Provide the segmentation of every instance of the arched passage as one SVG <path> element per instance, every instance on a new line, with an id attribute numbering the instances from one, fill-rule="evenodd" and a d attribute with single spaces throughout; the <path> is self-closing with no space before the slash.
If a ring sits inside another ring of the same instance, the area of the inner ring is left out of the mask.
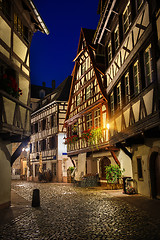
<path id="1" fill-rule="evenodd" d="M 159 156 L 158 152 L 152 152 L 150 158 L 150 171 L 151 187 L 151 192 L 152 198 L 160 198 L 160 154 Z"/>

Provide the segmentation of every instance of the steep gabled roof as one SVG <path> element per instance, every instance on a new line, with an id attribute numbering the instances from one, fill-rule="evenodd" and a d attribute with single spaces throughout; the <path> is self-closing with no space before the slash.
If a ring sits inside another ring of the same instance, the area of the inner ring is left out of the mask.
<path id="1" fill-rule="evenodd" d="M 39 106 L 37 110 L 36 108 L 36 111 L 41 108 L 52 102 L 57 101 L 68 101 L 70 89 L 72 78 L 71 76 L 68 76 L 56 89 L 52 91 L 53 92 L 47 95 L 41 100 L 39 102 Z"/>
<path id="2" fill-rule="evenodd" d="M 85 46 L 84 50 L 88 49 L 87 50 L 92 63 L 93 69 L 94 70 L 97 81 L 98 82 L 101 93 L 104 99 L 107 101 L 107 99 L 106 94 L 102 85 L 101 77 L 100 74 L 104 75 L 104 68 L 103 64 L 96 64 L 94 57 L 94 56 L 93 52 L 95 48 L 92 45 L 92 41 L 95 31 L 90 29 L 81 28 L 80 36 L 79 41 L 77 53 L 77 55 L 75 59 L 75 64 L 72 73 L 72 80 L 70 92 L 68 106 L 66 116 L 65 122 L 68 119 L 69 115 L 69 111 L 70 111 L 72 95 L 74 88 L 74 77 L 76 73 L 76 67 L 78 63 L 77 60 L 83 50 L 82 48 L 81 50 L 81 43 L 84 38 L 86 42 L 86 48 Z"/>

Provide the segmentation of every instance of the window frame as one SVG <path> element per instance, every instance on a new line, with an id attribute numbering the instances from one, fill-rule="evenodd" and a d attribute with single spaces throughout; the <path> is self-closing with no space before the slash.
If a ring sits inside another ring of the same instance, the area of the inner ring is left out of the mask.
<path id="1" fill-rule="evenodd" d="M 97 128 L 101 127 L 101 113 L 100 108 L 96 109 L 94 111 L 94 127 Z M 99 114 L 96 114 L 97 113 Z"/>
<path id="2" fill-rule="evenodd" d="M 87 114 L 86 117 L 86 128 L 87 130 L 92 128 L 92 123 L 93 125 L 92 118 L 92 112 L 91 112 Z"/>
<path id="3" fill-rule="evenodd" d="M 112 60 L 112 46 L 111 39 L 108 43 L 107 48 L 108 62 L 108 64 L 110 64 Z"/>
<path id="4" fill-rule="evenodd" d="M 134 95 L 137 96 L 140 92 L 141 88 L 140 87 L 140 64 L 138 59 L 134 62 L 133 67 L 133 76 L 134 90 Z M 136 71 L 136 76 L 134 73 L 134 68 L 137 64 L 137 67 L 138 71 Z M 135 81 L 137 77 L 137 84 Z"/>
<path id="5" fill-rule="evenodd" d="M 123 28 L 123 33 L 126 34 L 129 29 L 129 28 L 131 24 L 131 5 L 130 0 L 129 0 L 122 14 L 122 18 Z M 127 14 L 126 19 L 124 19 L 126 12 Z M 125 30 L 125 28 L 126 24 L 127 26 Z"/>
<path id="6" fill-rule="evenodd" d="M 124 76 L 125 91 L 125 101 L 127 104 L 130 100 L 130 79 L 129 72 L 128 70 Z M 126 81 L 127 78 L 127 83 Z"/>
<path id="7" fill-rule="evenodd" d="M 115 110 L 114 103 L 114 92 L 112 91 L 110 95 L 110 113 L 112 117 L 113 115 Z"/>
<path id="8" fill-rule="evenodd" d="M 117 51 L 120 45 L 119 31 L 119 25 L 118 23 L 114 31 L 114 39 L 115 45 L 114 43 L 115 49 L 115 53 Z M 116 42 L 118 42 L 117 46 L 116 47 Z M 116 34 L 117 32 L 117 36 Z"/>
<path id="9" fill-rule="evenodd" d="M 121 80 L 117 85 L 116 87 L 117 99 L 117 109 L 121 109 L 122 107 L 122 91 L 121 86 L 122 88 L 121 84 Z M 118 91 L 119 88 L 119 93 Z"/>
<path id="10" fill-rule="evenodd" d="M 150 85 L 153 81 L 153 64 L 152 51 L 152 47 L 150 43 L 145 50 L 143 54 L 144 65 L 145 81 L 146 86 Z M 149 59 L 147 63 L 145 60 L 145 53 L 148 52 L 149 49 Z M 148 63 L 149 67 L 149 73 L 147 73 L 146 67 Z M 149 77 L 149 82 L 147 79 L 148 75 Z"/>

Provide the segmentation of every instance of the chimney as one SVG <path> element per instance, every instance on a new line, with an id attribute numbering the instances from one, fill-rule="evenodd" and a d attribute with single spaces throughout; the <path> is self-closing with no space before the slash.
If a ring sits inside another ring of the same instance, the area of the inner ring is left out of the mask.
<path id="1" fill-rule="evenodd" d="M 52 90 L 56 89 L 55 88 L 55 80 L 52 80 Z"/>
<path id="2" fill-rule="evenodd" d="M 46 85 L 46 83 L 44 82 L 42 82 L 42 86 L 45 87 Z"/>

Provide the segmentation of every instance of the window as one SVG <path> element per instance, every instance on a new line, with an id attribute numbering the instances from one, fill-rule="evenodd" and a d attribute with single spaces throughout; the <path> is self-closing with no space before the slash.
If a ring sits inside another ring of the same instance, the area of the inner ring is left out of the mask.
<path id="1" fill-rule="evenodd" d="M 46 128 L 46 119 L 43 119 L 42 122 L 42 130 L 45 130 Z"/>
<path id="2" fill-rule="evenodd" d="M 142 168 L 142 161 L 140 157 L 138 157 L 137 160 L 137 165 L 138 175 L 138 179 L 143 179 Z"/>
<path id="3" fill-rule="evenodd" d="M 153 72 L 152 61 L 151 45 L 151 43 L 145 51 L 144 54 L 144 62 L 145 76 L 146 86 L 148 86 L 152 81 L 153 80 L 152 75 Z"/>
<path id="4" fill-rule="evenodd" d="M 46 149 L 46 140 L 44 138 L 41 142 L 41 151 L 45 151 Z"/>
<path id="5" fill-rule="evenodd" d="M 92 127 L 92 113 L 90 113 L 86 115 L 86 125 L 87 129 L 91 129 Z"/>
<path id="6" fill-rule="evenodd" d="M 98 109 L 94 111 L 94 127 L 100 127 L 101 125 L 100 111 L 100 109 Z"/>
<path id="7" fill-rule="evenodd" d="M 91 85 L 90 85 L 86 87 L 86 100 L 90 98 L 91 96 Z"/>
<path id="8" fill-rule="evenodd" d="M 140 90 L 140 80 L 139 65 L 139 61 L 137 60 L 134 65 L 133 68 L 133 74 L 134 88 L 134 93 L 135 95 L 139 94 Z"/>
<path id="9" fill-rule="evenodd" d="M 24 27 L 22 20 L 18 17 L 16 13 L 14 13 L 14 30 L 16 30 L 23 38 L 27 43 L 28 41 L 28 29 L 25 25 Z"/>
<path id="10" fill-rule="evenodd" d="M 38 140 L 35 144 L 35 152 L 38 152 Z"/>
<path id="11" fill-rule="evenodd" d="M 75 122 L 72 126 L 72 127 L 71 131 L 72 135 L 78 135 L 78 122 Z"/>
<path id="12" fill-rule="evenodd" d="M 115 114 L 114 113 L 114 96 L 113 91 L 110 96 L 110 105 L 111 115 Z"/>
<path id="13" fill-rule="evenodd" d="M 130 101 L 130 90 L 129 77 L 129 72 L 127 72 L 124 78 L 125 84 L 125 101 L 126 103 Z"/>
<path id="14" fill-rule="evenodd" d="M 112 50 L 111 39 L 110 42 L 108 44 L 107 49 L 108 59 L 108 63 L 110 63 L 112 59 Z"/>
<path id="15" fill-rule="evenodd" d="M 115 52 L 118 48 L 120 43 L 119 40 L 119 26 L 118 24 L 114 32 L 114 36 L 115 48 Z"/>
<path id="16" fill-rule="evenodd" d="M 85 73 L 86 69 L 86 61 L 84 61 L 81 65 L 81 75 L 83 75 Z"/>
<path id="17" fill-rule="evenodd" d="M 131 10 L 130 1 L 129 1 L 124 11 L 122 16 L 123 22 L 123 28 L 125 34 L 128 30 L 131 23 Z"/>
<path id="18" fill-rule="evenodd" d="M 30 143 L 30 153 L 32 153 L 32 143 Z"/>
<path id="19" fill-rule="evenodd" d="M 56 127 L 56 114 L 53 114 L 51 117 L 50 122 L 51 120 L 51 127 Z"/>
<path id="20" fill-rule="evenodd" d="M 79 106 L 81 102 L 81 97 L 79 93 L 77 96 L 77 106 Z"/>
<path id="21" fill-rule="evenodd" d="M 35 123 L 34 126 L 35 133 L 39 132 L 38 131 L 38 123 Z"/>
<path id="22" fill-rule="evenodd" d="M 54 136 L 50 138 L 49 139 L 49 148 L 52 149 L 56 148 L 56 137 Z"/>
<path id="23" fill-rule="evenodd" d="M 119 110 L 122 106 L 121 95 L 121 81 L 117 86 L 117 107 Z"/>

